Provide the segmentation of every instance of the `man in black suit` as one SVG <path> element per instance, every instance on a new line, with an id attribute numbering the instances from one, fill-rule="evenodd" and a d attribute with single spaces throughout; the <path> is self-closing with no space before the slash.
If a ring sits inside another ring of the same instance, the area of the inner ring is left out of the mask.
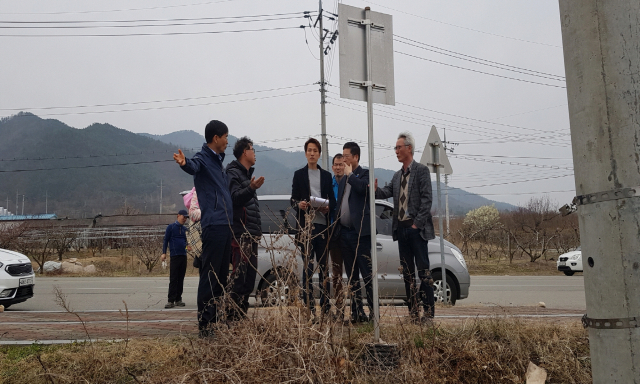
<path id="1" fill-rule="evenodd" d="M 343 157 L 345 165 L 344 176 L 339 184 L 336 222 L 340 225 L 341 251 L 346 270 L 349 277 L 349 285 L 351 301 L 351 322 L 365 322 L 373 318 L 373 297 L 372 278 L 370 213 L 368 188 L 369 180 L 369 171 L 359 167 L 360 153 L 360 147 L 354 142 L 347 142 L 343 147 Z M 365 315 L 360 295 L 355 294 L 356 290 L 360 288 L 359 279 L 360 274 L 364 282 L 368 305 L 370 312 L 370 318 Z"/>
<path id="2" fill-rule="evenodd" d="M 311 138 L 304 144 L 305 154 L 308 164 L 294 173 L 291 200 L 297 212 L 300 231 L 297 236 L 298 243 L 302 251 L 304 262 L 303 282 L 304 300 L 309 307 L 312 313 L 315 313 L 315 300 L 313 296 L 312 279 L 314 268 L 314 255 L 319 267 L 319 277 L 321 289 L 321 298 L 320 303 L 323 315 L 328 315 L 330 308 L 330 287 L 328 269 L 328 234 L 327 229 L 331 221 L 331 215 L 336 205 L 336 200 L 334 195 L 331 174 L 327 171 L 322 169 L 318 164 L 321 152 L 321 146 L 317 139 Z M 313 208 L 310 202 L 312 197 L 322 198 L 329 201 L 328 206 Z"/>

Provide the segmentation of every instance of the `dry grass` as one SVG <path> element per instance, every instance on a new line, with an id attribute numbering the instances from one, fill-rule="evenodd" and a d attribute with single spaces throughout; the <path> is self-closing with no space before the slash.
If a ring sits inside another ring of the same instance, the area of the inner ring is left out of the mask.
<path id="1" fill-rule="evenodd" d="M 547 370 L 550 382 L 573 383 L 591 383 L 591 376 L 587 334 L 577 322 L 559 322 L 553 323 L 500 317 L 426 326 L 409 324 L 403 319 L 382 325 L 381 336 L 386 342 L 399 344 L 400 362 L 396 368 L 388 369 L 364 363 L 365 347 L 372 339 L 373 326 L 350 327 L 337 323 L 314 324 L 307 320 L 303 309 L 293 306 L 276 308 L 261 316 L 230 325 L 217 326 L 215 339 L 203 341 L 189 334 L 179 338 L 130 340 L 126 342 L 79 344 L 55 346 L 0 347 L 0 381 L 8 384 L 31 383 L 300 383 L 421 383 L 429 382 L 470 383 L 523 383 L 529 360 Z"/>

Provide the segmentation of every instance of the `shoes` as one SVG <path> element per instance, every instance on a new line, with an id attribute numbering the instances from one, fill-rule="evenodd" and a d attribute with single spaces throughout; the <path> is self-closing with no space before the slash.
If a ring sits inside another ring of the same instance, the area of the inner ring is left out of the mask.
<path id="1" fill-rule="evenodd" d="M 175 306 L 174 302 L 167 302 L 167 303 L 164 308 L 167 309 L 173 308 Z"/>
<path id="2" fill-rule="evenodd" d="M 201 329 L 199 332 L 198 337 L 201 339 L 213 339 L 215 335 L 214 331 L 213 330 Z"/>
<path id="3" fill-rule="evenodd" d="M 185 305 L 185 303 L 183 301 L 179 300 L 175 302 L 174 305 L 178 307 L 184 307 Z"/>
<path id="4" fill-rule="evenodd" d="M 370 321 L 369 317 L 366 314 L 362 313 L 355 317 L 352 317 L 351 319 L 351 323 L 353 324 L 362 323 L 366 323 Z"/>

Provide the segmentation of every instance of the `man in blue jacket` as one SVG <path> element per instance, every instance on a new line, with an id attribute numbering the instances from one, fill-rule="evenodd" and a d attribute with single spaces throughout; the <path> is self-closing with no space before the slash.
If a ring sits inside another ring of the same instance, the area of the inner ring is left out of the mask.
<path id="1" fill-rule="evenodd" d="M 197 296 L 199 331 L 200 338 L 213 336 L 210 325 L 218 321 L 218 306 L 227 284 L 229 266 L 231 255 L 231 225 L 233 221 L 233 205 L 229 189 L 229 182 L 223 165 L 223 161 L 228 141 L 228 127 L 220 121 L 212 120 L 205 128 L 205 137 L 206 141 L 201 150 L 191 159 L 186 159 L 182 151 L 173 155 L 174 159 L 184 171 L 194 176 L 194 185 L 198 193 L 198 201 L 201 209 L 202 249 L 200 276 Z"/>
<path id="2" fill-rule="evenodd" d="M 186 233 L 188 230 L 184 225 L 188 218 L 188 212 L 185 210 L 180 210 L 174 223 L 168 225 L 165 232 L 161 260 L 165 262 L 167 247 L 170 251 L 170 279 L 168 295 L 168 302 L 165 306 L 166 309 L 176 306 L 182 307 L 186 305 L 182 300 L 183 287 L 187 264 L 187 242 Z"/>

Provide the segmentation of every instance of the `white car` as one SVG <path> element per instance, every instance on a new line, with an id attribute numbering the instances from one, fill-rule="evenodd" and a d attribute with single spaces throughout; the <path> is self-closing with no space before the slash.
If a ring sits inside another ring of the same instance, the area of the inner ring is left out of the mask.
<path id="1" fill-rule="evenodd" d="M 558 257 L 557 264 L 557 269 L 563 273 L 568 276 L 572 276 L 576 272 L 583 272 L 582 256 L 580 246 L 576 250 L 563 254 Z"/>
<path id="2" fill-rule="evenodd" d="M 25 301 L 33 296 L 34 291 L 35 275 L 30 261 L 28 257 L 20 253 L 4 249 L 0 249 L 0 304 L 6 308 L 12 305 Z"/>

